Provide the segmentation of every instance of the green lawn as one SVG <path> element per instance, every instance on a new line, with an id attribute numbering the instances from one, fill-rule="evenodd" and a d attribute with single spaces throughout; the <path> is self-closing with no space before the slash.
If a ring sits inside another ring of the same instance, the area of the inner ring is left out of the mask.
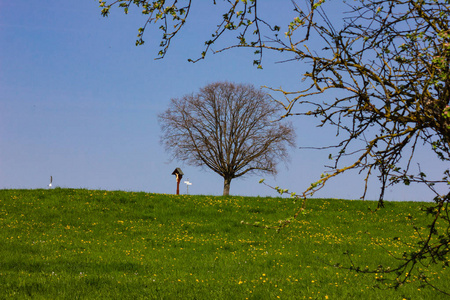
<path id="1" fill-rule="evenodd" d="M 399 256 L 418 241 L 418 235 L 411 226 L 425 227 L 427 219 L 420 209 L 426 203 L 408 202 L 387 202 L 385 209 L 372 213 L 368 208 L 376 208 L 376 202 L 324 199 L 308 199 L 307 212 L 280 232 L 244 225 L 240 221 L 272 225 L 292 215 L 299 206 L 290 199 L 275 198 L 168 195 L 130 192 L 54 189 L 50 190 L 0 190 L 0 299 L 78 299 L 324 299 L 447 299 L 429 287 L 423 287 L 415 280 L 397 290 L 388 289 L 378 280 L 387 274 L 362 274 L 335 267 L 336 263 L 348 267 L 351 259 L 355 265 L 374 269 L 379 265 L 395 265 L 397 261 L 384 250 Z M 425 270 L 431 277 L 430 282 L 440 287 L 447 287 L 450 280 L 450 270 L 432 266 Z"/>

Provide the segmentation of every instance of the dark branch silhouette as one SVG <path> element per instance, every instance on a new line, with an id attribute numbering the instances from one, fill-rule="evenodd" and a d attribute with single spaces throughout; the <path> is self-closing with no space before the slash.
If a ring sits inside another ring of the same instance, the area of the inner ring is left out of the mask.
<path id="1" fill-rule="evenodd" d="M 200 58 L 204 58 L 211 46 L 226 32 L 233 32 L 239 41 L 220 49 L 215 53 L 237 48 L 251 48 L 257 56 L 253 63 L 260 68 L 263 51 L 273 51 L 285 55 L 284 63 L 302 63 L 299 69 L 304 74 L 298 90 L 288 91 L 282 88 L 268 88 L 272 93 L 273 99 L 284 108 L 284 116 L 314 117 L 321 126 L 334 127 L 340 140 L 334 148 L 332 158 L 334 163 L 319 179 L 297 197 L 305 199 L 324 187 L 329 180 L 352 169 L 359 169 L 366 182 L 363 198 L 366 194 L 368 178 L 378 173 L 382 188 L 379 199 L 379 207 L 383 207 L 384 189 L 398 183 L 409 184 L 413 182 L 422 183 L 435 192 L 434 184 L 447 185 L 450 180 L 448 166 L 440 178 L 428 178 L 421 170 L 417 175 L 411 166 L 419 145 L 426 145 L 447 167 L 450 159 L 450 5 L 444 0 L 367 0 L 347 1 L 346 13 L 333 12 L 333 19 L 327 8 L 328 3 L 323 0 L 292 1 L 295 18 L 288 17 L 283 27 L 284 35 L 278 35 L 281 27 L 261 18 L 256 0 L 226 0 L 223 17 L 219 19 L 212 39 L 208 40 Z M 450 249 L 450 219 L 448 213 L 450 193 L 446 192 L 437 193 L 434 201 L 425 211 L 431 214 L 444 225 L 438 229 L 435 221 L 429 224 L 428 236 L 423 238 L 414 250 L 404 256 L 402 264 L 396 269 L 394 282 L 400 282 L 401 274 L 411 274 L 417 262 L 426 262 L 448 264 Z M 100 1 L 105 16 L 114 4 L 128 9 L 130 5 L 143 6 L 150 15 L 149 21 L 164 21 L 162 27 L 163 33 L 161 56 L 165 54 L 171 39 L 175 37 L 185 23 L 190 6 L 190 1 L 149 1 L 145 0 L 131 1 L 120 0 L 115 1 Z M 424 282 L 429 283 L 425 276 L 420 275 Z M 175 24 L 165 23 L 168 19 Z M 278 188 L 282 194 L 286 191 Z"/>

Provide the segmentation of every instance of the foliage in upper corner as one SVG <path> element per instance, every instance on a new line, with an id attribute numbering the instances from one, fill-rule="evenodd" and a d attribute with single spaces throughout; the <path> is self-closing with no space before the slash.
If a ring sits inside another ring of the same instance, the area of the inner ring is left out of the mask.
<path id="1" fill-rule="evenodd" d="M 157 24 L 158 28 L 162 31 L 161 41 L 159 45 L 161 49 L 158 53 L 158 58 L 163 58 L 166 54 L 169 48 L 171 41 L 180 31 L 187 21 L 191 8 L 191 0 L 170 0 L 172 1 L 160 0 L 153 1 L 145 0 L 99 0 L 99 4 L 102 16 L 107 17 L 115 6 L 121 8 L 127 15 L 132 5 L 141 10 L 141 13 L 147 17 L 143 26 L 139 28 L 136 42 L 136 46 L 144 44 L 144 34 L 148 25 Z M 209 39 L 205 41 L 205 49 L 197 60 L 188 59 L 194 62 L 205 58 L 206 54 L 212 45 L 227 31 L 237 31 L 236 35 L 239 41 L 238 45 L 244 47 L 248 46 L 253 47 L 258 47 L 259 58 L 254 60 L 254 64 L 261 68 L 262 51 L 264 47 L 260 30 L 260 24 L 265 26 L 276 32 L 280 30 L 279 26 L 272 26 L 260 19 L 256 14 L 257 8 L 257 0 L 236 0 L 232 1 L 228 1 L 229 7 L 225 10 L 219 23 Z M 250 30 L 258 38 L 254 41 L 247 43 L 246 36 Z M 209 4 L 217 5 L 216 0 L 212 0 Z"/>

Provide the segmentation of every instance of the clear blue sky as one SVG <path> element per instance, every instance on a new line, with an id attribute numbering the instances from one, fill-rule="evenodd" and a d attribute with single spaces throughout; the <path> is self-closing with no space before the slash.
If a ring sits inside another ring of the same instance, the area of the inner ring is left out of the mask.
<path id="1" fill-rule="evenodd" d="M 191 14 L 192 20 L 207 8 L 210 16 L 198 18 L 183 30 L 164 60 L 154 60 L 158 51 L 159 32 L 148 30 L 145 46 L 134 46 L 138 27 L 143 26 L 143 19 L 136 13 L 125 16 L 120 10 L 113 10 L 109 18 L 101 17 L 97 0 L 55 1 L 12 1 L 0 0 L 0 188 L 46 188 L 52 175 L 54 186 L 78 188 L 175 193 L 175 177 L 170 174 L 174 168 L 181 167 L 186 176 L 193 184 L 189 189 L 190 194 L 221 195 L 223 186 L 222 178 L 209 170 L 192 167 L 177 161 L 172 161 L 159 142 L 160 130 L 156 116 L 166 109 L 171 99 L 192 92 L 209 83 L 225 80 L 262 86 L 282 87 L 293 90 L 301 84 L 301 65 L 297 63 L 273 64 L 279 58 L 267 53 L 262 71 L 252 66 L 253 56 L 250 51 L 241 49 L 208 56 L 206 60 L 194 64 L 186 62 L 188 58 L 196 58 L 213 30 L 214 8 L 210 4 Z M 293 149 L 288 166 L 280 164 L 278 176 L 258 175 L 235 179 L 231 185 L 231 195 L 277 196 L 273 191 L 257 182 L 264 177 L 267 183 L 300 192 L 319 177 L 328 161 L 328 152 Z M 315 196 L 324 197 L 358 199 L 362 194 L 364 184 L 362 176 L 354 171 L 330 183 Z M 291 117 L 297 131 L 297 145 L 302 146 L 322 146 L 333 140 L 334 130 L 316 128 L 313 121 Z M 417 186 L 405 187 L 388 188 L 386 195 L 387 200 L 428 200 L 432 195 L 427 189 Z M 419 154 L 423 169 L 438 175 L 443 166 L 429 150 Z M 375 177 L 370 184 L 368 199 L 378 199 L 379 185 Z M 276 17 L 282 14 L 282 9 L 273 10 L 268 6 L 262 12 Z M 276 2 L 288 7 L 291 1 Z M 181 185 L 181 192 L 186 193 L 186 185 Z"/>

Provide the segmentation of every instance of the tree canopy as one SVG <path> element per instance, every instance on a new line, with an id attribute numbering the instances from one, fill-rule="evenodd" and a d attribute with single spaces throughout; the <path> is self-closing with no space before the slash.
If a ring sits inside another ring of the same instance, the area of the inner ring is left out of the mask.
<path id="1" fill-rule="evenodd" d="M 159 115 L 160 122 L 163 134 L 161 140 L 167 151 L 172 153 L 174 157 L 195 166 L 205 166 L 224 178 L 224 186 L 223 195 L 229 195 L 231 180 L 253 172 L 276 173 L 276 164 L 288 157 L 288 147 L 294 145 L 295 134 L 290 122 L 273 122 L 276 116 L 280 114 L 280 108 L 275 105 L 266 94 L 251 85 L 237 84 L 226 82 L 220 82 L 207 85 L 196 94 L 188 94 L 180 98 L 172 99 L 168 109 L 163 113 Z"/>
<path id="2" fill-rule="evenodd" d="M 303 79 L 297 90 L 292 91 L 281 88 L 268 88 L 273 94 L 274 99 L 284 110 L 284 116 L 310 116 L 319 120 L 321 126 L 334 126 L 340 139 L 338 144 L 329 146 L 333 163 L 322 176 L 300 195 L 305 198 L 311 196 L 325 185 L 328 180 L 351 169 L 359 169 L 366 181 L 376 173 L 382 182 L 379 204 L 382 208 L 385 187 L 399 183 L 409 184 L 415 182 L 424 184 L 435 193 L 434 206 L 426 210 L 433 218 L 428 234 L 413 252 L 400 258 L 403 263 L 397 269 L 383 270 L 397 275 L 396 286 L 407 281 L 418 261 L 443 262 L 448 265 L 450 221 L 448 213 L 450 197 L 448 187 L 441 193 L 435 186 L 449 186 L 449 168 L 438 178 L 430 178 L 420 168 L 417 172 L 412 164 L 418 146 L 424 144 L 447 166 L 450 159 L 450 30 L 449 26 L 450 10 L 450 0 L 361 0 L 345 2 L 347 12 L 339 16 L 327 9 L 330 4 L 323 0 L 291 1 L 295 16 L 284 24 L 274 24 L 260 17 L 259 0 L 228 0 L 211 38 L 205 41 L 205 48 L 198 58 L 203 59 L 209 52 L 211 46 L 226 32 L 234 33 L 238 41 L 214 52 L 219 52 L 236 48 L 251 48 L 255 53 L 254 64 L 261 68 L 264 51 L 274 51 L 285 55 L 287 63 L 301 63 Z M 142 44 L 146 26 L 155 22 L 161 24 L 162 36 L 160 57 L 164 57 L 169 48 L 170 42 L 179 32 L 188 19 L 192 1 L 149 1 L 143 0 L 111 2 L 100 0 L 105 16 L 114 5 L 121 6 L 126 11 L 133 5 L 143 8 L 143 13 L 149 16 L 143 27 L 139 29 L 138 44 Z M 438 230 L 437 221 L 444 222 L 446 228 Z"/>

